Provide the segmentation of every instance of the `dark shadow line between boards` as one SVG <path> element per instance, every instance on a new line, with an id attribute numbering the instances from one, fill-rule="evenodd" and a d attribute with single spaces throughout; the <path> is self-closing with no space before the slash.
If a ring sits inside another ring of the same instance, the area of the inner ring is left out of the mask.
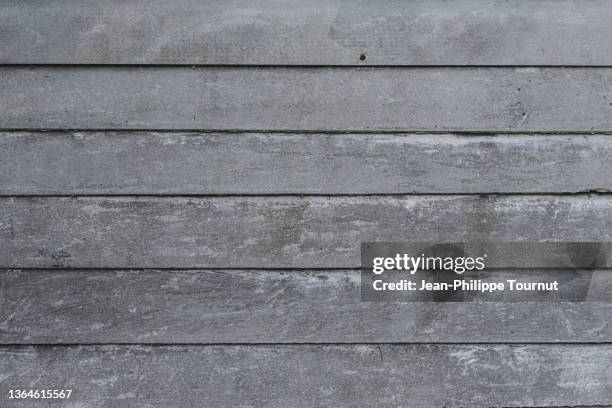
<path id="1" fill-rule="evenodd" d="M 250 342 L 175 342 L 154 342 L 150 343 L 134 342 L 109 342 L 53 343 L 0 343 L 0 348 L 19 347 L 42 347 L 40 348 L 61 347 L 69 348 L 76 347 L 100 347 L 109 346 L 142 347 L 172 347 L 191 346 L 212 347 L 216 346 L 225 347 L 248 347 L 293 346 L 319 346 L 323 347 L 327 346 L 331 347 L 338 346 L 356 346 L 369 345 L 376 346 L 380 345 L 395 346 L 420 346 L 424 345 L 433 346 L 502 346 L 514 347 L 537 346 L 595 346 L 612 346 L 612 341 L 592 342 L 551 341 L 545 342 L 541 341 L 535 342 L 523 342 L 519 341 L 515 342 L 484 341 L 480 342 L 427 342 L 423 341 L 403 342 L 391 342 L 367 341 L 365 342 Z"/>
<path id="2" fill-rule="evenodd" d="M 0 63 L 0 68 L 28 68 L 32 69 L 43 68 L 81 68 L 85 69 L 110 68 L 133 68 L 140 69 L 144 68 L 155 69 L 238 69 L 337 69 L 341 70 L 360 69 L 438 69 L 459 70 L 496 69 L 521 69 L 525 68 L 548 69 L 611 69 L 612 65 L 593 64 L 589 65 L 581 64 L 408 64 L 404 63 L 388 64 L 374 64 L 370 62 L 340 64 L 342 63 L 320 64 L 306 64 L 242 63 L 187 63 L 167 63 L 154 61 L 150 63 L 94 63 L 90 62 L 84 63 L 56 63 L 34 62 Z"/>
<path id="3" fill-rule="evenodd" d="M 469 197 L 492 198 L 511 196 L 512 197 L 542 197 L 549 196 L 553 197 L 596 196 L 612 196 L 612 190 L 596 188 L 576 191 L 558 192 L 445 192 L 438 193 L 434 192 L 377 193 L 271 193 L 71 193 L 59 194 L 55 193 L 43 194 L 38 193 L 34 194 L 30 193 L 24 194 L 0 193 L 0 199 L 55 198 L 140 198 L 238 198 L 243 197 L 280 198 L 284 197 L 291 198 L 328 197 L 326 198 L 361 197 L 406 198 L 415 197 Z"/>
<path id="4" fill-rule="evenodd" d="M 612 130 L 578 130 L 570 131 L 560 130 L 556 131 L 546 130 L 469 130 L 435 129 L 429 130 L 404 128 L 406 129 L 268 129 L 262 128 L 252 129 L 230 128 L 226 129 L 200 128 L 181 128 L 177 127 L 169 128 L 138 128 L 134 127 L 114 128 L 82 128 L 60 127 L 56 128 L 36 127 L 32 128 L 22 127 L 0 127 L 0 133 L 21 133 L 25 132 L 38 133 L 67 133 L 71 132 L 78 133 L 149 133 L 187 133 L 208 134 L 212 133 L 229 134 L 253 134 L 298 135 L 302 134 L 331 135 L 393 135 L 409 137 L 418 137 L 426 135 L 449 135 L 479 137 L 477 136 L 488 137 L 493 136 L 502 138 L 506 136 L 515 136 L 519 135 L 530 136 L 585 136 L 612 135 Z"/>

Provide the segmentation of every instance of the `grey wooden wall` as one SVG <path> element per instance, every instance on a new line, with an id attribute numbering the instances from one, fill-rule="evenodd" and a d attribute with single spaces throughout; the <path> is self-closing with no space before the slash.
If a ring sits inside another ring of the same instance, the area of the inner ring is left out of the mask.
<path id="1" fill-rule="evenodd" d="M 612 2 L 605 0 L 459 0 L 455 1 L 275 0 L 56 0 L 0 1 L 0 407 L 40 407 L 47 402 L 7 400 L 8 389 L 73 388 L 72 399 L 52 406 L 81 407 L 502 407 L 612 406 L 612 303 L 415 304 L 359 302 L 359 244 L 363 241 L 612 240 Z"/>

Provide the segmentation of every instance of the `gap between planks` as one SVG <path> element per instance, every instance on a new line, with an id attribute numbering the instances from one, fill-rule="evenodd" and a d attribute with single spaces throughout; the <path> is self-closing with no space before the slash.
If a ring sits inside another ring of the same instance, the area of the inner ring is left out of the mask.
<path id="1" fill-rule="evenodd" d="M 419 130 L 403 129 L 393 130 L 383 129 L 379 130 L 375 129 L 370 130 L 358 129 L 308 129 L 304 130 L 296 129 L 230 129 L 176 128 L 167 129 L 161 128 L 15 128 L 0 128 L 0 132 L 7 133 L 18 133 L 22 132 L 39 133 L 67 133 L 71 132 L 86 133 L 100 133 L 104 132 L 125 133 L 191 133 L 206 134 L 211 133 L 236 134 L 262 134 L 287 135 L 302 134 L 333 135 L 394 135 L 408 137 L 419 137 L 425 135 L 448 135 L 472 137 L 487 136 L 503 137 L 520 135 L 527 136 L 585 136 L 612 135 L 612 130 L 564 131 L 551 131 L 491 130 Z"/>
<path id="2" fill-rule="evenodd" d="M 524 68 L 549 69 L 611 69 L 612 65 L 552 64 L 485 64 L 481 65 L 475 64 L 439 64 L 435 65 L 419 64 L 377 64 L 363 63 L 346 65 L 330 64 L 204 64 L 182 63 L 136 63 L 132 64 L 126 63 L 111 63 L 107 64 L 99 63 L 0 63 L 0 68 L 68 68 L 165 68 L 169 69 L 176 68 L 211 68 L 234 69 L 250 69 L 254 68 L 269 69 L 303 69 L 307 68 L 318 69 L 358 69 L 362 68 L 373 69 L 465 69 L 520 69 Z"/>
<path id="3" fill-rule="evenodd" d="M 594 342 L 498 342 L 493 341 L 479 342 L 431 342 L 416 341 L 412 342 L 302 342 L 266 342 L 244 343 L 245 342 L 225 343 L 221 342 L 217 343 L 198 342 L 164 343 L 113 342 L 103 343 L 96 342 L 86 343 L 0 343 L 0 348 L 51 348 L 55 347 L 68 348 L 75 348 L 84 346 L 91 347 L 103 347 L 108 346 L 158 348 L 169 347 L 213 347 L 217 346 L 222 347 L 259 347 L 282 346 L 286 347 L 299 346 L 325 347 L 344 346 L 378 345 L 383 346 L 418 346 L 422 345 L 443 346 L 506 346 L 516 348 L 531 346 L 551 346 L 560 347 L 591 346 L 595 347 L 612 345 L 610 341 Z"/>
<path id="4" fill-rule="evenodd" d="M 272 197 L 289 198 L 298 197 L 302 198 L 317 197 L 327 197 L 331 198 L 340 197 L 389 197 L 396 198 L 419 197 L 443 197 L 447 196 L 452 197 L 497 197 L 510 196 L 543 197 L 547 196 L 560 197 L 566 196 L 571 197 L 582 196 L 586 197 L 595 196 L 608 196 L 612 195 L 612 190 L 604 189 L 589 189 L 572 192 L 495 192 L 455 193 L 365 193 L 341 193 L 337 194 L 321 193 L 248 193 L 231 194 L 225 193 L 191 194 L 175 193 L 169 194 L 141 193 L 127 194 L 123 193 L 117 194 L 110 193 L 98 194 L 81 193 L 75 194 L 4 194 L 0 193 L 0 199 L 5 198 L 107 198 L 145 198 L 149 197 L 154 198 L 208 198 L 241 197 Z"/>

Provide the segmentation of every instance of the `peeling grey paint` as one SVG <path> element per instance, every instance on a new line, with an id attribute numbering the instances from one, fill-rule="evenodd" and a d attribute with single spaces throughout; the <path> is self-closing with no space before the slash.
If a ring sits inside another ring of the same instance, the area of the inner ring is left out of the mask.
<path id="1" fill-rule="evenodd" d="M 259 130 L 422 131 L 569 132 L 612 131 L 612 68 L 385 68 L 213 67 L 33 67 L 29 68 L 0 66 L 0 129 L 146 129 Z"/>
<path id="2" fill-rule="evenodd" d="M 5 243 L 0 249 L 0 267 L 79 267 L 154 268 L 158 267 L 249 268 L 360 268 L 360 242 L 434 241 L 441 242 L 496 242 L 556 240 L 561 241 L 612 241 L 612 200 L 607 196 L 450 196 L 328 197 L 324 196 L 232 197 L 20 197 L 0 199 L 0 239 Z"/>
<path id="3" fill-rule="evenodd" d="M 612 303 L 452 303 L 361 303 L 359 271 L 317 270 L 311 271 L 229 270 L 46 270 L 4 270 L 0 275 L 3 294 L 0 298 L 0 344 L 174 343 L 367 343 L 430 342 L 514 342 L 610 342 L 612 338 Z"/>
<path id="4" fill-rule="evenodd" d="M 612 346 L 606 345 L 528 345 L 519 347 L 508 345 L 393 345 L 368 345 L 155 346 L 7 347 L 0 350 L 0 373 L 11 373 L 2 383 L 2 389 L 59 382 L 76 390 L 71 403 L 93 408 L 146 406 L 175 408 L 194 407 L 260 407 L 281 408 L 302 406 L 323 407 L 440 407 L 550 407 L 566 405 L 606 405 L 610 400 Z M 19 401 L 5 406 L 12 408 L 25 406 Z"/>
<path id="5" fill-rule="evenodd" d="M 177 4 L 161 0 L 108 0 L 102 3 L 92 0 L 54 2 L 20 1 L 18 8 L 11 0 L 0 1 L 0 23 L 3 41 L 0 45 L 0 62 L 30 64 L 174 64 L 389 65 L 611 65 L 612 10 L 606 0 L 571 1 L 511 0 L 472 0 L 450 1 L 433 0 L 372 2 L 363 0 L 314 0 L 293 2 L 252 0 L 212 1 L 183 0 Z"/>
<path id="6" fill-rule="evenodd" d="M 18 132 L 0 134 L 0 193 L 5 194 L 257 194 L 352 194 L 453 193 L 567 193 L 612 191 L 612 146 L 609 135 L 524 135 L 466 136 L 447 134 L 402 134 L 398 135 L 334 134 L 167 133 L 142 132 Z"/>

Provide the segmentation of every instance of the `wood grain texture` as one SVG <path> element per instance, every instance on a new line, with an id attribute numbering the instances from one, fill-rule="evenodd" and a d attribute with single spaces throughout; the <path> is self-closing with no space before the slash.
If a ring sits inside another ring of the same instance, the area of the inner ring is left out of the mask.
<path id="1" fill-rule="evenodd" d="M 499 242 L 552 240 L 559 241 L 612 241 L 612 199 L 607 196 L 571 196 L 483 196 L 303 197 L 284 196 L 272 197 L 164 197 L 6 198 L 0 199 L 0 241 L 0 267 L 137 267 L 226 267 L 245 268 L 266 267 L 327 268 L 360 268 L 360 242 L 434 241 L 443 242 Z"/>
<path id="2" fill-rule="evenodd" d="M 612 131 L 612 68 L 347 68 L 211 68 L 171 67 L 6 67 L 0 69 L 0 129 L 126 129 L 325 130 L 488 131 Z"/>
<path id="3" fill-rule="evenodd" d="M 4 344 L 179 343 L 320 343 L 501 342 L 505 343 L 536 342 L 612 342 L 612 329 L 609 324 L 612 313 L 612 303 L 422 303 L 360 302 L 360 271 L 182 270 L 120 270 L 10 270 L 0 272 L 0 343 Z M 600 271 L 610 284 L 610 272 Z M 513 275 L 507 270 L 503 277 L 508 278 Z"/>
<path id="4" fill-rule="evenodd" d="M 591 405 L 602 406 L 612 402 L 612 369 L 608 363 L 612 358 L 612 347 L 608 345 L 593 346 L 531 345 L 519 347 L 502 345 L 313 345 L 273 346 L 145 346 L 17 347 L 0 347 L 1 392 L 14 388 L 34 388 L 49 384 L 74 390 L 70 403 L 93 408 L 147 406 L 175 408 L 196 407 L 232 407 L 236 406 L 281 408 L 302 406 L 325 407 L 395 407 L 408 405 L 412 407 L 538 407 Z M 33 407 L 28 402 L 7 400 L 7 407 Z"/>
<path id="5" fill-rule="evenodd" d="M 0 1 L 0 196 L 0 330 L 0 398 L 2 407 L 38 407 L 46 401 L 6 399 L 9 389 L 73 388 L 74 394 L 65 406 L 84 408 L 178 407 L 532 407 L 612 405 L 612 303 L 377 303 L 360 302 L 360 244 L 365 241 L 612 241 L 612 196 L 574 193 L 612 190 L 612 138 L 612 123 L 612 8 L 606 0 L 528 0 L 388 1 L 178 0 Z M 593 280 L 594 292 L 611 289 L 608 270 L 605 285 Z M 469 137 L 447 132 L 496 133 Z"/>
<path id="6" fill-rule="evenodd" d="M 213 1 L 182 0 L 177 2 L 136 0 L 75 1 L 50 2 L 2 0 L 0 4 L 0 24 L 3 40 L 0 46 L 0 63 L 47 64 L 297 64 L 350 65 L 354 64 L 415 65 L 612 65 L 612 10 L 606 0 L 570 1 L 540 1 L 534 0 L 490 1 L 464 0 L 451 2 L 424 0 L 405 2 L 391 0 L 380 2 L 337 0 L 330 1 L 314 0 L 293 2 L 253 0 Z"/>
<path id="7" fill-rule="evenodd" d="M 523 135 L 473 136 L 446 135 L 282 134 L 253 134 L 108 132 L 102 133 L 56 132 L 50 133 L 0 133 L 0 193 L 5 194 L 293 194 L 498 193 L 612 191 L 612 139 L 609 135 L 569 136 Z"/>

